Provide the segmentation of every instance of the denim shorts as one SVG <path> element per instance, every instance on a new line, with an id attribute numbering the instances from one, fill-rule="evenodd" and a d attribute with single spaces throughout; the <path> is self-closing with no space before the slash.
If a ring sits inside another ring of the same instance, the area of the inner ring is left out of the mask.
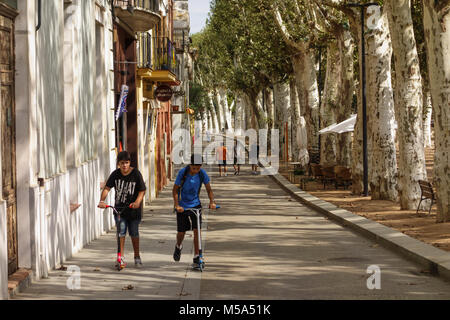
<path id="1" fill-rule="evenodd" d="M 117 215 L 114 215 L 114 216 L 119 237 L 125 237 L 128 229 L 129 236 L 132 237 L 139 237 L 139 225 L 141 221 L 141 219 L 131 219 L 123 218 L 122 215 L 119 222 L 118 219 Z"/>

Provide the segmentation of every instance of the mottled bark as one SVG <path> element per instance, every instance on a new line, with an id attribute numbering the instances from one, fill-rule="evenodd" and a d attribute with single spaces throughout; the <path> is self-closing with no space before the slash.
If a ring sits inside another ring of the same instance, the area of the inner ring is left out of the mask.
<path id="1" fill-rule="evenodd" d="M 218 97 L 220 97 L 220 99 L 219 103 L 221 112 L 223 115 L 223 125 L 226 130 L 230 130 L 232 129 L 231 124 L 231 111 L 228 103 L 227 94 L 227 90 L 222 87 L 218 89 Z"/>
<path id="2" fill-rule="evenodd" d="M 293 68 L 300 102 L 300 106 L 302 114 L 306 121 L 308 138 L 308 149 L 310 150 L 318 147 L 318 136 L 319 126 L 318 122 L 319 110 L 319 95 L 316 70 L 313 53 L 308 49 L 305 48 L 302 52 L 292 57 Z"/>
<path id="3" fill-rule="evenodd" d="M 369 182 L 370 186 L 372 199 L 379 199 L 396 201 L 398 196 L 397 187 L 397 169 L 396 152 L 394 138 L 394 128 L 395 120 L 393 94 L 391 78 L 391 68 L 392 48 L 387 16 L 386 12 L 382 12 L 378 26 L 367 33 L 367 100 L 368 122 L 368 133 L 372 138 L 372 145 L 369 151 L 371 158 L 369 169 L 371 173 Z"/>
<path id="4" fill-rule="evenodd" d="M 243 104 L 243 100 L 240 94 L 236 94 L 236 97 L 235 104 L 236 102 L 235 115 L 234 130 L 237 135 L 241 135 L 245 129 L 245 122 L 244 115 L 245 117 L 244 110 L 245 106 Z"/>
<path id="5" fill-rule="evenodd" d="M 216 92 L 215 99 L 216 97 L 216 111 L 218 119 L 219 125 L 219 130 L 221 133 L 226 126 L 225 115 L 225 114 L 223 106 L 223 101 L 221 93 L 220 95 L 221 90 L 219 88 Z"/>
<path id="6" fill-rule="evenodd" d="M 340 85 L 341 64 L 340 63 L 338 47 L 336 41 L 330 41 L 327 47 L 327 65 L 324 89 L 322 101 L 320 108 L 320 129 L 322 129 L 336 123 L 335 112 L 338 104 Z M 320 159 L 320 164 L 323 166 L 331 166 L 336 165 L 336 133 L 326 133 L 321 135 L 320 144 L 321 144 L 320 151 L 321 154 Z"/>
<path id="7" fill-rule="evenodd" d="M 398 168 L 398 191 L 401 210 L 411 210 L 416 208 L 420 200 L 420 188 L 417 180 L 426 180 L 425 155 L 423 141 L 422 112 L 422 84 L 419 61 L 413 29 L 413 24 L 411 14 L 411 0 L 387 0 L 384 5 L 388 17 L 395 64 L 395 74 L 396 80 L 395 109 L 398 128 L 397 132 L 399 149 Z"/>
<path id="8" fill-rule="evenodd" d="M 434 118 L 435 155 L 434 158 L 434 184 L 436 188 L 437 198 L 437 222 L 450 222 L 450 161 L 449 157 L 450 151 L 450 1 L 446 0 L 437 1 L 433 0 L 423 0 L 424 14 L 424 28 L 426 41 L 429 76 Z"/>
<path id="9" fill-rule="evenodd" d="M 431 94 L 429 90 L 425 90 L 423 93 L 423 128 L 424 142 L 424 146 L 430 148 L 432 147 L 432 132 L 431 128 L 432 112 L 432 105 Z"/>
<path id="10" fill-rule="evenodd" d="M 208 94 L 209 102 L 211 107 L 210 111 L 211 109 L 212 121 L 215 134 L 216 133 L 220 132 L 220 128 L 221 128 L 217 114 L 216 109 L 214 102 L 214 93 L 210 91 Z"/>
<path id="11" fill-rule="evenodd" d="M 289 84 L 281 83 L 275 83 L 274 86 L 274 104 L 275 112 L 276 116 L 275 127 L 279 129 L 280 140 L 280 157 L 286 160 L 285 149 L 286 151 L 286 141 L 285 137 L 286 131 L 286 123 L 290 123 L 290 105 Z"/>
<path id="12" fill-rule="evenodd" d="M 354 48 L 354 42 L 351 33 L 347 30 L 345 30 L 341 27 L 335 31 L 338 42 L 341 68 L 340 79 L 340 89 L 339 102 L 336 108 L 336 121 L 339 123 L 349 118 L 354 113 L 353 108 L 353 97 L 355 89 L 354 84 L 354 64 L 353 60 Z M 339 166 L 351 167 L 352 163 L 352 132 L 337 135 L 337 144 L 336 159 Z"/>
<path id="13" fill-rule="evenodd" d="M 363 165 L 363 124 L 362 87 L 362 50 L 361 27 L 361 22 L 358 15 L 354 15 L 350 20 L 353 37 L 358 40 L 359 74 L 359 80 L 355 87 L 355 91 L 357 95 L 357 118 L 353 134 L 352 153 L 352 193 L 356 195 L 362 194 L 364 190 L 363 179 L 364 170 Z M 370 142 L 370 136 L 368 136 L 368 142 Z"/>
<path id="14" fill-rule="evenodd" d="M 292 132 L 293 137 L 292 138 L 292 142 L 291 146 L 292 152 L 292 157 L 293 161 L 298 162 L 300 159 L 301 153 L 299 141 L 299 135 L 302 135 L 300 120 L 300 106 L 295 82 L 292 78 L 289 83 L 290 104 L 291 124 L 293 129 Z M 304 148 L 303 148 L 306 152 L 308 151 Z"/>

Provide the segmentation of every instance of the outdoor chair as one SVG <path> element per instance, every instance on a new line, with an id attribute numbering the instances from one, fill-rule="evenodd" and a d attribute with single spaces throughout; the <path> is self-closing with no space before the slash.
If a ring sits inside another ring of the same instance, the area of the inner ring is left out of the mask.
<path id="1" fill-rule="evenodd" d="M 430 199 L 431 201 L 430 207 L 429 210 L 429 214 L 431 213 L 432 205 L 433 205 L 433 201 L 437 201 L 435 196 L 432 185 L 429 181 L 420 180 L 418 181 L 421 191 L 421 198 L 419 204 L 417 208 L 416 213 L 417 214 L 420 208 L 421 203 L 423 200 Z"/>
<path id="2" fill-rule="evenodd" d="M 336 177 L 336 181 L 335 186 L 337 190 L 339 186 L 344 186 L 345 190 L 346 189 L 352 184 L 352 178 L 351 169 L 343 166 L 338 166 L 334 167 Z"/>
<path id="3" fill-rule="evenodd" d="M 326 184 L 331 184 L 336 183 L 336 175 L 334 170 L 334 166 L 328 166 L 326 167 L 322 167 L 323 179 L 324 189 L 326 188 Z"/>
<path id="4" fill-rule="evenodd" d="M 322 168 L 320 164 L 311 163 L 310 165 L 311 175 L 315 180 L 319 180 L 319 181 L 323 182 L 324 177 L 322 172 Z"/>

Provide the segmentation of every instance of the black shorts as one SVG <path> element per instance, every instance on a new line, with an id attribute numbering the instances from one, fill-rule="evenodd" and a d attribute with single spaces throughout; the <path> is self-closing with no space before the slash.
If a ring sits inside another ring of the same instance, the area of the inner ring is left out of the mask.
<path id="1" fill-rule="evenodd" d="M 225 160 L 219 160 L 218 165 L 219 163 L 219 167 L 222 166 L 227 166 L 227 161 Z"/>
<path id="2" fill-rule="evenodd" d="M 177 231 L 180 232 L 184 232 L 192 230 L 197 229 L 197 218 L 195 214 L 192 211 L 188 210 L 189 211 L 185 211 L 182 213 L 176 212 L 177 214 Z M 200 227 L 201 229 L 202 221 L 202 213 L 200 210 Z M 201 206 L 199 206 L 195 208 L 201 208 Z"/>

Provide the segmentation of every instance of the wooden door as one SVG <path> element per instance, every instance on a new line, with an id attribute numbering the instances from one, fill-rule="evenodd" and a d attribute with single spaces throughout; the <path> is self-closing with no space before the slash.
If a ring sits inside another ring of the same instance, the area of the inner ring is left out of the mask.
<path id="1" fill-rule="evenodd" d="M 1 157 L 3 197 L 7 205 L 7 230 L 8 264 L 8 274 L 14 273 L 18 268 L 18 249 L 17 226 L 16 197 L 16 177 L 15 148 L 15 109 L 14 92 L 15 88 L 14 83 L 14 21 L 10 18 L 0 15 L 0 89 L 1 93 L 0 100 L 1 115 L 0 113 L 1 139 Z"/>

